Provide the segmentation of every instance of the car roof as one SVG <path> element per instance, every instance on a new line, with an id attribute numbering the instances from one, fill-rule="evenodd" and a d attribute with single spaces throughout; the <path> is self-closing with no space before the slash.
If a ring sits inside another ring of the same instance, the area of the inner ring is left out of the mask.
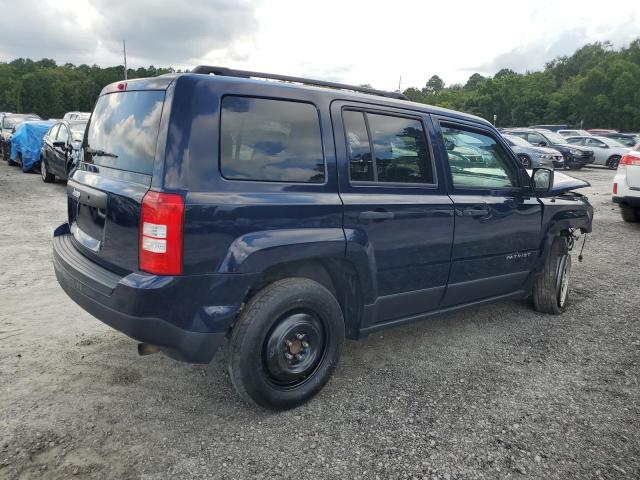
<path id="1" fill-rule="evenodd" d="M 407 100 L 348 90 L 280 81 L 273 81 L 261 79 L 187 72 L 166 74 L 158 76 L 118 82 L 105 86 L 100 95 L 116 91 L 117 85 L 125 83 L 127 90 L 143 90 L 166 89 L 174 82 L 178 81 L 182 78 L 187 78 L 215 82 L 226 83 L 230 82 L 251 86 L 255 86 L 256 94 L 259 94 L 261 89 L 281 89 L 289 92 L 297 90 L 302 94 L 310 92 L 326 95 L 330 101 L 338 100 L 374 103 L 381 105 L 412 110 L 466 120 L 492 127 L 491 123 L 485 119 L 471 114 Z"/>

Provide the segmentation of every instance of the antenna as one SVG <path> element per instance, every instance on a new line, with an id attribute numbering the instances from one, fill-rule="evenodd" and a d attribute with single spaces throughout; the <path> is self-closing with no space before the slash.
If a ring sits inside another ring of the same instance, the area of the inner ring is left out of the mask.
<path id="1" fill-rule="evenodd" d="M 127 68 L 126 49 L 126 40 L 123 40 L 123 46 L 124 64 L 124 79 L 126 82 L 127 78 Z"/>
<path id="2" fill-rule="evenodd" d="M 399 79 L 398 88 L 398 92 L 401 93 L 402 91 L 401 87 L 402 83 L 402 76 L 400 75 Z"/>

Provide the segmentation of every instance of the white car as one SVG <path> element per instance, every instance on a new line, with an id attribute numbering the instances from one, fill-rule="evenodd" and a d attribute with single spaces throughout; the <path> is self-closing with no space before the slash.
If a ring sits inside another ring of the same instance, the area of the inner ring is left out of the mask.
<path id="1" fill-rule="evenodd" d="M 613 195 L 612 200 L 620 206 L 623 219 L 628 222 L 640 222 L 640 151 L 636 150 L 624 155 L 620 161 L 619 166 L 613 181 Z"/>
<path id="2" fill-rule="evenodd" d="M 566 138 L 568 137 L 581 136 L 591 136 L 591 134 L 585 130 L 577 129 L 564 129 L 562 130 L 558 130 L 557 133 Z"/>
<path id="3" fill-rule="evenodd" d="M 632 150 L 615 140 L 610 138 L 590 135 L 591 136 L 579 136 L 569 137 L 565 140 L 570 144 L 585 146 L 593 150 L 595 159 L 593 165 L 600 165 L 609 167 L 611 169 L 616 169 L 622 157 Z"/>

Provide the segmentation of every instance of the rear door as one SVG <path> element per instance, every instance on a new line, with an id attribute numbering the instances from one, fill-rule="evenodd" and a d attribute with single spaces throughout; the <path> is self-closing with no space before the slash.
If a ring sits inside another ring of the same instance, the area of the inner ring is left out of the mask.
<path id="1" fill-rule="evenodd" d="M 124 90 L 102 95 L 97 102 L 87 130 L 83 147 L 83 160 L 68 181 L 69 224 L 77 248 L 96 261 L 115 271 L 130 272 L 138 269 L 138 242 L 141 201 L 151 184 L 156 152 L 156 146 L 165 94 L 165 90 Z"/>
<path id="2" fill-rule="evenodd" d="M 470 302 L 513 292 L 522 287 L 532 267 L 539 251 L 542 215 L 541 204 L 533 194 L 528 175 L 494 132 L 488 128 L 469 123 L 440 118 L 438 124 L 442 137 L 443 158 L 448 159 L 450 174 L 448 178 L 452 198 L 455 208 L 455 229 L 448 287 L 442 303 L 444 307 Z M 481 165 L 465 158 L 470 151 L 479 152 L 483 160 Z"/>
<path id="3" fill-rule="evenodd" d="M 360 243 L 367 252 L 377 291 L 371 323 L 386 322 L 436 309 L 443 295 L 449 270 L 453 229 L 453 205 L 445 190 L 443 178 L 439 178 L 429 138 L 433 128 L 429 116 L 393 108 L 368 107 L 344 102 L 334 102 L 331 109 L 337 149 L 339 190 L 344 206 L 344 229 L 349 240 L 347 249 L 357 248 L 353 243 Z"/>

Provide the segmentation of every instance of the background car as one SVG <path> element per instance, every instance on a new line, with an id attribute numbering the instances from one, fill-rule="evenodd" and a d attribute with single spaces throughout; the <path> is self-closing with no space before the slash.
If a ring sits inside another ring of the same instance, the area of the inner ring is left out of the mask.
<path id="1" fill-rule="evenodd" d="M 529 128 L 534 129 L 542 129 L 549 130 L 555 132 L 556 132 L 562 129 L 566 129 L 570 127 L 569 126 L 564 124 L 551 124 L 547 125 L 534 125 L 529 127 Z"/>
<path id="2" fill-rule="evenodd" d="M 617 171 L 613 181 L 613 194 L 612 198 L 613 202 L 619 204 L 623 219 L 628 222 L 636 222 L 640 221 L 640 151 L 632 151 L 622 157 Z"/>
<path id="3" fill-rule="evenodd" d="M 595 136 L 591 135 L 587 136 L 570 137 L 566 139 L 569 144 L 576 145 L 581 145 L 593 150 L 595 158 L 594 164 L 597 165 L 607 166 L 611 169 L 616 169 L 622 157 L 631 150 L 613 139 L 601 136 Z"/>
<path id="4" fill-rule="evenodd" d="M 91 114 L 90 112 L 83 112 L 76 111 L 72 112 L 68 112 L 64 114 L 63 120 L 88 120 Z"/>
<path id="5" fill-rule="evenodd" d="M 534 146 L 522 138 L 514 135 L 504 134 L 502 135 L 526 169 L 542 167 L 553 168 L 564 168 L 564 160 L 562 154 L 558 151 L 550 148 Z"/>
<path id="6" fill-rule="evenodd" d="M 0 135 L 0 150 L 3 158 L 11 164 L 10 157 L 10 138 L 16 127 L 25 121 L 30 120 L 41 120 L 40 116 L 33 114 L 8 114 L 2 117 L 2 121 Z"/>
<path id="7" fill-rule="evenodd" d="M 44 138 L 40 155 L 40 170 L 43 181 L 48 183 L 54 181 L 56 177 L 66 180 L 69 174 L 77 164 L 79 159 L 79 154 L 87 123 L 87 120 L 83 120 L 67 121 L 63 120 L 54 124 L 47 133 Z"/>
<path id="8" fill-rule="evenodd" d="M 590 149 L 580 146 L 568 144 L 565 138 L 555 132 L 549 130 L 524 128 L 512 128 L 505 130 L 505 133 L 517 136 L 523 138 L 531 144 L 535 146 L 544 147 L 550 147 L 560 152 L 564 158 L 565 166 L 572 169 L 579 169 L 586 165 L 594 162 L 594 154 Z"/>
<path id="9" fill-rule="evenodd" d="M 618 133 L 617 130 L 611 129 L 587 129 L 587 132 L 592 135 L 601 135 L 613 133 Z"/>
<path id="10" fill-rule="evenodd" d="M 613 139 L 617 141 L 627 147 L 631 148 L 635 146 L 636 144 L 640 142 L 640 133 L 608 133 L 601 136 Z"/>
<path id="11" fill-rule="evenodd" d="M 588 131 L 579 129 L 565 129 L 561 130 L 558 130 L 557 133 L 566 138 L 568 137 L 575 136 L 587 136 L 591 135 Z"/>
<path id="12" fill-rule="evenodd" d="M 24 172 L 29 172 L 39 161 L 43 139 L 53 122 L 39 120 L 41 121 L 26 121 L 18 125 L 11 137 L 10 165 L 19 164 Z"/>

